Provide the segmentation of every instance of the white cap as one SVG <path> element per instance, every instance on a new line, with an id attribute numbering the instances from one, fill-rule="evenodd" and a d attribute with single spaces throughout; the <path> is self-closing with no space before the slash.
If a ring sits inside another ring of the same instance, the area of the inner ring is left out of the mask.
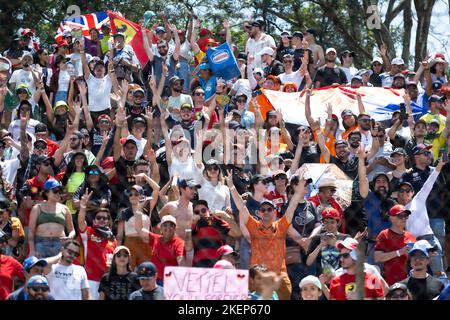
<path id="1" fill-rule="evenodd" d="M 344 240 L 337 243 L 337 248 L 339 249 L 346 248 L 350 250 L 354 250 L 357 249 L 358 245 L 358 241 L 353 238 L 349 237 L 348 237 L 344 239 Z"/>
<path id="2" fill-rule="evenodd" d="M 308 284 L 312 284 L 319 288 L 321 291 L 322 289 L 322 285 L 319 279 L 315 276 L 309 275 L 302 279 L 300 283 L 299 284 L 300 289 L 304 287 L 304 286 Z"/>
<path id="3" fill-rule="evenodd" d="M 264 71 L 260 68 L 255 68 L 253 71 L 253 73 L 260 73 L 262 77 L 263 75 L 264 77 Z"/>
<path id="4" fill-rule="evenodd" d="M 235 269 L 235 268 L 232 263 L 227 260 L 219 260 L 214 264 L 213 268 L 222 269 Z"/>
<path id="5" fill-rule="evenodd" d="M 271 48 L 269 47 L 265 47 L 259 52 L 258 53 L 259 56 L 267 54 L 268 55 L 273 56 L 274 52 L 275 51 Z"/>
<path id="6" fill-rule="evenodd" d="M 166 215 L 161 218 L 161 220 L 160 225 L 161 225 L 166 222 L 171 222 L 176 225 L 177 224 L 176 222 L 176 218 L 173 216 L 169 214 L 170 215 Z"/>
<path id="7" fill-rule="evenodd" d="M 327 47 L 326 52 L 325 54 L 329 54 L 328 53 L 333 51 L 336 55 L 337 53 L 336 49 L 331 47 L 332 48 L 328 48 Z"/>
<path id="8" fill-rule="evenodd" d="M 397 57 L 393 59 L 391 63 L 393 65 L 404 65 L 405 63 L 403 59 L 399 57 Z"/>
<path id="9" fill-rule="evenodd" d="M 379 62 L 377 63 L 383 64 L 383 59 L 380 57 L 375 57 L 374 59 L 373 57 L 372 64 L 375 62 Z"/>

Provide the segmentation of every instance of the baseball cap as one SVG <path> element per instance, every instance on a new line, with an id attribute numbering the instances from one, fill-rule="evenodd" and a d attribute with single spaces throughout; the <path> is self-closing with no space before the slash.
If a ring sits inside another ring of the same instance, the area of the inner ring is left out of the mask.
<path id="1" fill-rule="evenodd" d="M 102 25 L 101 28 L 102 30 L 106 28 L 111 29 L 110 24 L 108 23 L 106 23 Z"/>
<path id="2" fill-rule="evenodd" d="M 97 123 L 100 123 L 100 121 L 106 119 L 111 125 L 112 121 L 112 120 L 109 115 L 103 114 L 99 116 L 97 120 Z"/>
<path id="3" fill-rule="evenodd" d="M 412 154 L 415 155 L 422 153 L 425 151 L 430 151 L 428 150 L 432 149 L 432 145 L 418 144 L 412 150 Z"/>
<path id="4" fill-rule="evenodd" d="M 442 87 L 442 83 L 439 81 L 434 81 L 432 84 L 432 89 L 433 91 L 437 91 L 441 89 Z"/>
<path id="5" fill-rule="evenodd" d="M 163 223 L 169 222 L 174 223 L 172 224 L 177 225 L 177 222 L 175 217 L 169 214 L 170 215 L 166 215 L 161 218 L 160 225 L 165 224 Z"/>
<path id="6" fill-rule="evenodd" d="M 133 95 L 137 94 L 138 93 L 143 93 L 141 94 L 145 95 L 145 91 L 141 88 L 137 88 L 137 89 L 133 91 Z"/>
<path id="7" fill-rule="evenodd" d="M 245 62 L 247 61 L 247 54 L 244 52 L 239 52 L 237 56 L 237 60 L 241 60 Z"/>
<path id="8" fill-rule="evenodd" d="M 256 174 L 252 176 L 250 180 L 250 185 L 252 185 L 256 184 L 261 181 L 266 181 L 268 180 L 267 177 L 264 176 L 260 174 Z"/>
<path id="9" fill-rule="evenodd" d="M 407 81 L 406 85 L 408 86 L 413 85 L 417 87 L 417 82 L 413 81 Z"/>
<path id="10" fill-rule="evenodd" d="M 284 29 L 281 33 L 281 36 L 286 35 L 289 37 L 291 37 L 291 35 L 289 31 L 285 30 Z"/>
<path id="11" fill-rule="evenodd" d="M 119 251 L 124 250 L 128 253 L 129 256 L 131 254 L 129 248 L 125 246 L 119 246 L 115 248 L 113 252 L 114 255 L 118 253 Z"/>
<path id="12" fill-rule="evenodd" d="M 145 126 L 146 122 L 142 117 L 136 117 L 132 120 L 132 124 L 141 123 L 143 123 Z"/>
<path id="13" fill-rule="evenodd" d="M 27 286 L 29 287 L 34 285 L 47 286 L 48 288 L 49 284 L 48 281 L 46 277 L 41 275 L 33 275 L 27 282 Z"/>
<path id="14" fill-rule="evenodd" d="M 192 110 L 193 108 L 191 104 L 187 103 L 183 103 L 180 107 L 180 111 L 181 110 L 185 108 Z"/>
<path id="15" fill-rule="evenodd" d="M 137 279 L 146 279 L 154 277 L 157 271 L 156 266 L 151 262 L 147 261 L 142 263 L 137 267 L 136 274 L 137 272 Z"/>
<path id="16" fill-rule="evenodd" d="M 347 55 L 351 57 L 354 57 L 355 56 L 355 52 L 348 50 L 343 50 L 345 51 L 341 52 L 340 57 Z"/>
<path id="17" fill-rule="evenodd" d="M 34 143 L 33 145 L 36 146 L 37 143 L 42 143 L 46 145 L 48 145 L 47 141 L 43 139 L 37 139 Z"/>
<path id="18" fill-rule="evenodd" d="M 274 209 L 275 207 L 275 206 L 273 202 L 269 200 L 265 199 L 261 202 L 260 201 L 260 205 L 259 203 L 258 209 L 262 207 L 263 205 L 268 204 L 272 206 Z"/>
<path id="19" fill-rule="evenodd" d="M 336 140 L 334 143 L 335 147 L 339 145 L 344 145 L 348 146 L 348 142 L 346 140 L 340 139 L 341 140 Z"/>
<path id="20" fill-rule="evenodd" d="M 251 23 L 252 26 L 256 26 L 262 28 L 260 27 L 264 26 L 264 21 L 262 20 L 256 20 Z"/>
<path id="21" fill-rule="evenodd" d="M 398 204 L 394 206 L 388 211 L 389 216 L 395 216 L 399 215 L 404 212 L 408 214 L 409 216 L 411 213 L 411 211 L 405 208 L 405 206 Z"/>
<path id="22" fill-rule="evenodd" d="M 179 179 L 178 182 L 178 186 L 182 188 L 187 188 L 185 187 L 194 188 L 201 188 L 201 185 L 195 182 L 195 180 L 191 179 Z"/>
<path id="23" fill-rule="evenodd" d="M 395 58 L 391 61 L 392 66 L 393 65 L 404 65 L 405 63 L 403 59 L 399 57 L 397 57 Z"/>
<path id="24" fill-rule="evenodd" d="M 130 192 L 132 188 L 133 189 L 138 192 L 139 195 L 144 195 L 145 193 L 144 194 L 144 190 L 141 186 L 134 184 L 136 185 L 131 186 L 130 190 Z M 126 191 L 126 192 L 129 197 L 129 192 Z"/>
<path id="25" fill-rule="evenodd" d="M 386 295 L 387 298 L 390 298 L 396 290 L 401 290 L 406 293 L 407 291 L 408 293 L 408 289 L 406 285 L 402 283 L 398 282 L 390 286 Z"/>
<path id="26" fill-rule="evenodd" d="M 315 29 L 311 28 L 307 28 L 309 29 L 306 29 L 306 33 L 313 34 L 311 35 L 316 36 L 317 33 Z"/>
<path id="27" fill-rule="evenodd" d="M 330 207 L 326 208 L 322 211 L 322 219 L 328 218 L 338 220 L 340 220 L 340 215 L 338 210 L 334 208 Z"/>
<path id="28" fill-rule="evenodd" d="M 57 46 L 58 48 L 64 46 L 69 46 L 69 44 L 67 40 L 62 40 L 58 42 Z"/>
<path id="29" fill-rule="evenodd" d="M 55 109 L 61 106 L 64 106 L 67 110 L 68 111 L 69 111 L 69 107 L 66 101 L 62 100 L 58 101 L 57 101 L 54 106 L 53 109 L 53 110 L 57 110 Z"/>
<path id="30" fill-rule="evenodd" d="M 255 73 L 259 73 L 262 77 L 264 75 L 264 71 L 260 68 L 255 68 L 253 71 L 254 75 Z"/>
<path id="31" fill-rule="evenodd" d="M 115 39 L 117 37 L 123 37 L 125 40 L 126 36 L 126 35 L 120 32 L 112 35 L 113 39 Z"/>
<path id="32" fill-rule="evenodd" d="M 434 94 L 430 96 L 428 100 L 430 103 L 433 102 L 443 102 L 444 99 L 442 99 L 444 98 Z"/>
<path id="33" fill-rule="evenodd" d="M 155 30 L 155 34 L 162 32 L 162 33 L 166 33 L 166 31 L 164 27 L 160 26 L 158 26 Z"/>
<path id="34" fill-rule="evenodd" d="M 23 269 L 28 272 L 36 265 L 40 265 L 43 267 L 47 266 L 48 262 L 44 259 L 40 259 L 35 256 L 31 256 L 29 257 L 23 261 Z"/>
<path id="35" fill-rule="evenodd" d="M 216 254 L 220 257 L 228 255 L 237 255 L 237 254 L 231 246 L 227 245 L 222 245 L 224 246 L 219 247 L 216 252 L 218 253 Z"/>
<path id="36" fill-rule="evenodd" d="M 184 79 L 181 78 L 177 76 L 174 76 L 170 78 L 169 82 L 169 86 L 172 86 L 176 81 L 180 81 L 182 86 L 184 83 Z"/>
<path id="37" fill-rule="evenodd" d="M 353 110 L 352 112 L 350 109 L 344 109 L 341 113 L 341 117 L 348 116 L 354 116 Z"/>
<path id="38" fill-rule="evenodd" d="M 405 79 L 405 76 L 403 74 L 399 73 L 397 74 L 393 77 L 393 79 L 400 78 Z"/>
<path id="39" fill-rule="evenodd" d="M 419 251 L 425 255 L 426 257 L 430 257 L 429 256 L 428 250 L 432 248 L 428 241 L 424 240 L 420 240 L 415 243 L 414 244 L 412 248 L 408 253 L 410 256 L 414 254 L 415 252 Z"/>
<path id="40" fill-rule="evenodd" d="M 336 49 L 331 47 L 332 48 L 328 48 L 326 49 L 326 53 L 324 54 L 328 54 L 330 52 L 334 52 L 336 55 L 337 53 Z"/>
<path id="41" fill-rule="evenodd" d="M 199 35 L 201 36 L 205 36 L 209 34 L 210 35 L 212 35 L 212 32 L 209 30 L 205 28 L 204 28 L 200 30 Z"/>
<path id="42" fill-rule="evenodd" d="M 412 190 L 414 190 L 414 189 L 411 183 L 410 183 L 406 181 L 403 181 L 399 182 L 397 189 L 398 191 L 401 187 L 402 186 L 406 185 L 407 186 Z"/>
<path id="43" fill-rule="evenodd" d="M 54 179 L 48 179 L 44 184 L 44 191 L 52 190 L 53 189 L 62 187 L 62 184 L 58 181 Z"/>
<path id="44" fill-rule="evenodd" d="M 292 35 L 292 37 L 296 37 L 303 38 L 304 36 L 304 34 L 300 31 L 294 31 Z"/>
<path id="45" fill-rule="evenodd" d="M 300 289 L 302 289 L 305 285 L 310 284 L 312 284 L 319 288 L 321 291 L 322 289 L 322 285 L 320 281 L 316 276 L 308 275 L 301 280 L 299 284 Z"/>
<path id="46" fill-rule="evenodd" d="M 137 144 L 135 140 L 130 138 L 128 139 L 126 139 L 123 144 L 123 146 L 124 146 L 130 143 L 135 144 L 133 145 L 137 146 Z"/>
<path id="47" fill-rule="evenodd" d="M 438 126 L 439 128 L 440 125 L 438 120 L 436 119 L 431 119 L 428 123 L 428 125 L 434 124 Z"/>
<path id="48" fill-rule="evenodd" d="M 280 169 L 275 171 L 272 174 L 272 178 L 274 178 L 280 175 L 285 175 L 287 178 L 287 175 L 285 171 Z"/>
<path id="49" fill-rule="evenodd" d="M 359 75 L 354 76 L 351 80 L 351 82 L 356 81 L 358 81 L 362 83 L 363 81 L 362 77 Z"/>
<path id="50" fill-rule="evenodd" d="M 194 208 L 199 205 L 203 205 L 207 207 L 208 208 L 209 208 L 208 203 L 206 200 L 198 200 L 193 203 L 193 208 Z"/>
<path id="51" fill-rule="evenodd" d="M 375 173 L 375 174 L 372 179 L 372 182 L 374 182 L 381 176 L 385 177 L 387 181 L 391 181 L 390 180 L 387 174 L 383 172 L 379 172 Z"/>
<path id="52" fill-rule="evenodd" d="M 358 242 L 358 241 L 353 238 L 349 237 L 348 237 L 343 240 L 338 242 L 337 245 L 336 245 L 339 250 L 345 248 L 350 249 L 348 250 L 353 250 L 357 249 L 359 243 Z"/>
<path id="53" fill-rule="evenodd" d="M 206 63 L 201 63 L 198 68 L 199 71 L 204 70 L 209 70 L 210 68 L 208 64 Z"/>
<path id="54" fill-rule="evenodd" d="M 391 157 L 395 154 L 399 154 L 404 156 L 408 156 L 407 155 L 406 151 L 402 148 L 400 147 L 395 148 L 393 151 L 392 151 L 390 155 Z"/>
<path id="55" fill-rule="evenodd" d="M 258 55 L 268 55 L 272 56 L 274 54 L 274 50 L 272 48 L 268 47 L 264 47 L 261 51 L 258 52 Z"/>
<path id="56" fill-rule="evenodd" d="M 381 63 L 379 64 L 383 64 L 383 59 L 380 57 L 377 57 L 373 58 L 373 59 L 371 63 L 372 64 L 376 62 Z"/>

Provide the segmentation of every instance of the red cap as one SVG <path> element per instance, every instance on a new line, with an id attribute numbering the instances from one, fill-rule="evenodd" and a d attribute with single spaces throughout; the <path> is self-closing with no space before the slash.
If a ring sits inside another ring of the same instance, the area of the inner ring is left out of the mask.
<path id="1" fill-rule="evenodd" d="M 219 44 L 214 40 L 215 39 L 209 38 L 205 41 L 205 46 L 208 44 L 212 44 L 216 46 Z"/>
<path id="2" fill-rule="evenodd" d="M 388 212 L 390 216 L 395 216 L 399 215 L 404 212 L 408 214 L 412 214 L 410 213 L 412 212 L 405 208 L 405 206 L 398 204 L 394 206 Z"/>
<path id="3" fill-rule="evenodd" d="M 180 35 L 184 35 L 185 34 L 184 30 L 177 30 L 177 33 Z"/>
<path id="4" fill-rule="evenodd" d="M 58 48 L 64 46 L 69 46 L 69 44 L 67 40 L 63 40 L 59 42 L 58 42 L 57 46 Z"/>
<path id="5" fill-rule="evenodd" d="M 354 250 L 357 249 L 358 245 L 358 241 L 350 237 L 348 237 L 342 241 L 339 241 L 336 246 L 340 250 L 344 248 L 346 248 L 350 250 Z"/>
<path id="6" fill-rule="evenodd" d="M 339 121 L 339 119 L 337 115 L 336 114 L 332 114 L 332 119 L 337 120 L 335 121 Z"/>
<path id="7" fill-rule="evenodd" d="M 199 34 L 201 35 L 199 36 L 205 36 L 209 34 L 210 35 L 212 35 L 212 32 L 209 30 L 205 28 L 201 29 Z"/>
<path id="8" fill-rule="evenodd" d="M 442 53 L 438 53 L 435 55 L 435 59 L 440 58 L 444 60 L 446 60 L 445 57 L 446 56 Z"/>
<path id="9" fill-rule="evenodd" d="M 228 245 L 224 245 L 217 249 L 217 255 L 220 257 L 231 254 L 236 254 L 236 253 L 232 247 Z"/>
<path id="10" fill-rule="evenodd" d="M 21 33 L 22 36 L 29 35 L 33 36 L 34 35 L 34 31 L 33 30 L 29 28 L 25 28 Z"/>
<path id="11" fill-rule="evenodd" d="M 103 119 L 107 119 L 111 124 L 112 122 L 111 118 L 107 115 L 105 114 L 103 114 L 99 116 L 97 120 L 97 124 L 98 123 Z"/>
<path id="12" fill-rule="evenodd" d="M 326 208 L 322 211 L 322 219 L 329 218 L 334 219 L 340 221 L 340 215 L 338 210 L 334 208 L 330 207 Z"/>

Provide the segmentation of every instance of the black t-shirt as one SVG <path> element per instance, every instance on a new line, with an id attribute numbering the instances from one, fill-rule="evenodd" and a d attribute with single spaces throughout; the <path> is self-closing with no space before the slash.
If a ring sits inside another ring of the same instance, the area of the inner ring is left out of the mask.
<path id="1" fill-rule="evenodd" d="M 307 146 L 303 146 L 302 150 L 298 167 L 301 167 L 303 164 L 308 163 L 320 163 L 321 150 L 320 150 L 319 146 L 315 143 L 311 143 L 311 144 Z M 294 152 L 295 154 L 295 149 Z"/>
<path id="2" fill-rule="evenodd" d="M 92 128 L 94 129 L 89 132 L 91 144 L 91 151 L 96 157 L 103 143 L 103 138 L 98 129 Z M 109 133 L 108 136 L 109 136 L 109 140 L 105 150 L 103 158 L 107 157 L 110 153 L 114 142 L 115 126 L 114 127 Z"/>
<path id="3" fill-rule="evenodd" d="M 406 285 L 411 293 L 414 300 L 431 300 L 440 294 L 444 287 L 443 283 L 436 278 L 432 276 L 428 275 L 428 277 L 424 279 L 420 279 L 409 277 L 400 282 Z"/>
<path id="4" fill-rule="evenodd" d="M 134 291 L 139 290 L 140 286 L 136 278 L 138 274 L 131 272 L 126 275 L 108 274 L 103 275 L 101 279 L 98 291 L 105 293 L 105 300 L 128 300 L 129 295 Z"/>
<path id="5" fill-rule="evenodd" d="M 318 87 L 323 87 L 332 85 L 334 83 L 344 84 L 348 82 L 347 79 L 345 72 L 341 69 L 339 67 L 329 68 L 325 66 L 321 66 L 317 71 L 316 75 L 314 79 L 314 83 L 318 81 L 319 83 L 320 81 L 320 86 Z"/>
<path id="6" fill-rule="evenodd" d="M 298 70 L 301 67 L 302 63 L 301 59 L 303 58 L 304 54 L 304 49 L 302 48 L 298 49 L 295 49 L 294 52 L 294 59 L 293 70 L 294 72 Z M 307 49 L 308 53 L 309 53 L 308 64 L 314 64 L 313 54 L 311 49 Z"/>
<path id="7" fill-rule="evenodd" d="M 142 288 L 130 294 L 129 299 L 130 300 L 165 300 L 164 295 L 163 288 L 159 286 L 157 286 L 154 290 L 150 291 L 144 291 Z"/>
<path id="8" fill-rule="evenodd" d="M 271 64 L 265 68 L 264 69 L 265 76 L 272 75 L 277 76 L 285 71 L 282 63 L 281 62 L 277 60 L 273 60 Z"/>
<path id="9" fill-rule="evenodd" d="M 317 215 L 315 208 L 312 202 L 306 201 L 302 203 L 299 203 L 294 213 L 292 221 L 292 227 L 297 230 L 300 235 L 304 237 L 308 237 L 311 234 L 315 227 L 316 223 L 321 221 L 321 216 Z M 296 242 L 295 242 L 288 236 L 286 239 L 286 246 L 296 246 Z M 284 215 L 289 205 L 289 202 L 286 202 L 281 208 L 281 216 L 285 216 Z"/>
<path id="10" fill-rule="evenodd" d="M 132 210 L 131 207 L 129 207 L 124 209 L 119 213 L 117 217 L 117 221 L 127 221 L 133 217 L 134 215 Z M 150 218 L 151 226 L 153 227 L 157 226 L 160 222 L 161 220 L 157 211 L 153 210 L 151 216 L 150 214 Z M 147 203 L 143 209 L 143 213 L 147 215 L 149 215 L 148 210 L 149 212 L 149 203 Z"/>
<path id="11" fill-rule="evenodd" d="M 340 159 L 333 156 L 330 156 L 330 163 L 335 164 L 345 173 L 352 179 L 356 179 L 358 175 L 358 165 L 359 161 L 357 156 L 351 158 L 346 162 L 341 161 Z"/>

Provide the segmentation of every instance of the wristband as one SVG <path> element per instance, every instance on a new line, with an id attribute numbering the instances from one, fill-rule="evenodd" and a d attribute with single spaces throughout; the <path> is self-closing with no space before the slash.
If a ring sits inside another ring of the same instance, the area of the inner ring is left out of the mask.
<path id="1" fill-rule="evenodd" d="M 396 252 L 397 257 L 400 257 L 400 252 L 398 249 Z"/>
<path id="2" fill-rule="evenodd" d="M 80 208 L 85 209 L 88 207 L 86 206 L 80 206 Z"/>
<path id="3" fill-rule="evenodd" d="M 192 232 L 192 229 L 185 229 L 185 232 Z"/>

